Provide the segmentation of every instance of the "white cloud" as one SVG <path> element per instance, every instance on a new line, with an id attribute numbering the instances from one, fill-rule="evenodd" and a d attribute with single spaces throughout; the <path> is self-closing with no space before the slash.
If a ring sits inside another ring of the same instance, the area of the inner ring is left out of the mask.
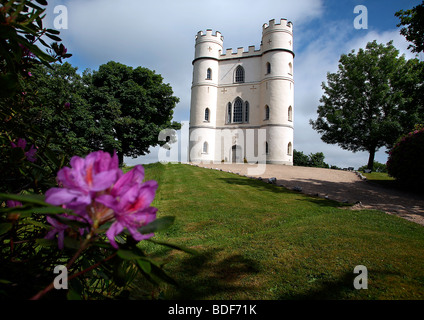
<path id="1" fill-rule="evenodd" d="M 322 151 L 326 156 L 326 162 L 344 167 L 349 166 L 357 167 L 367 162 L 367 155 L 363 153 L 353 153 L 322 142 L 319 136 L 309 125 L 309 119 L 315 119 L 317 105 L 322 94 L 321 83 L 326 80 L 327 71 L 335 72 L 341 54 L 365 46 L 367 42 L 375 39 L 385 43 L 393 39 L 394 45 L 411 57 L 406 42 L 397 30 L 360 32 L 354 30 L 352 21 L 341 20 L 329 21 L 323 19 L 325 11 L 324 0 L 266 0 L 262 1 L 250 0 L 218 0 L 214 1 L 200 0 L 167 0 L 151 1 L 129 0 L 74 0 L 70 1 L 50 0 L 47 22 L 51 24 L 54 18 L 53 9 L 56 4 L 64 4 L 68 7 L 69 21 L 69 29 L 60 32 L 65 44 L 74 55 L 70 62 L 83 70 L 87 67 L 97 69 L 100 64 L 113 60 L 132 66 L 142 66 L 155 70 L 164 77 L 164 82 L 169 83 L 180 100 L 174 112 L 174 120 L 179 121 L 189 120 L 190 93 L 195 34 L 201 30 L 212 29 L 223 34 L 225 48 L 247 47 L 251 45 L 259 46 L 261 38 L 262 25 L 272 19 L 286 18 L 294 23 L 295 69 L 295 148 L 308 154 Z M 385 155 L 380 152 L 377 157 L 381 163 L 385 161 Z"/>

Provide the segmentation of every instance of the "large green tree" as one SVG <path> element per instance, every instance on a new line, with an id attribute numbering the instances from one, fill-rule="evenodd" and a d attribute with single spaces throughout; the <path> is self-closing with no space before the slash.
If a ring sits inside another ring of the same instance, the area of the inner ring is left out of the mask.
<path id="1" fill-rule="evenodd" d="M 414 52 L 424 52 L 424 0 L 420 5 L 408 10 L 401 10 L 395 13 L 395 16 L 399 18 L 401 22 L 396 26 L 400 27 L 403 26 L 400 31 L 400 32 L 406 39 L 413 43 L 408 47 Z"/>
<path id="2" fill-rule="evenodd" d="M 97 127 L 87 102 L 84 96 L 87 89 L 82 80 L 82 76 L 78 74 L 77 69 L 67 62 L 63 64 L 53 64 L 48 68 L 40 64 L 31 70 L 32 75 L 26 83 L 26 90 L 31 91 L 37 100 L 28 111 L 28 115 L 32 118 L 32 124 L 36 124 L 45 134 L 46 139 L 49 139 L 52 144 L 52 148 L 67 155 L 68 161 L 71 156 L 76 155 L 83 156 L 94 149 L 93 144 L 92 137 L 100 133 Z"/>
<path id="3" fill-rule="evenodd" d="M 343 148 L 354 152 L 361 151 L 369 152 L 368 168 L 372 170 L 376 151 L 383 146 L 390 148 L 400 135 L 412 129 L 416 122 L 423 118 L 418 104 L 413 102 L 413 97 L 408 93 L 415 92 L 411 86 L 419 86 L 419 76 L 416 71 L 422 66 L 417 60 L 407 61 L 390 42 L 385 45 L 374 41 L 368 43 L 365 49 L 360 49 L 356 54 L 354 50 L 350 53 L 342 55 L 339 61 L 339 67 L 337 73 L 327 73 L 327 83 L 321 84 L 325 94 L 321 97 L 317 112 L 318 116 L 317 121 L 310 120 L 312 127 L 320 133 L 323 141 L 330 144 L 337 144 Z"/>
<path id="4" fill-rule="evenodd" d="M 134 157 L 147 154 L 149 147 L 159 145 L 158 136 L 160 131 L 167 128 L 180 129 L 180 124 L 172 121 L 173 111 L 179 99 L 173 95 L 173 91 L 170 85 L 163 83 L 162 76 L 149 69 L 140 67 L 135 68 L 112 61 L 100 66 L 98 71 L 86 72 L 83 77 L 88 89 L 86 97 L 97 125 L 100 129 L 100 135 L 93 137 L 97 142 L 98 147 L 107 151 L 116 150 L 121 164 L 125 155 Z"/>

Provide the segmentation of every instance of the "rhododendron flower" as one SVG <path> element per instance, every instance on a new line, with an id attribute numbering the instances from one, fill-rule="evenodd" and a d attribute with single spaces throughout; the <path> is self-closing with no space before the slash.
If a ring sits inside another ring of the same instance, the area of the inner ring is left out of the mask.
<path id="1" fill-rule="evenodd" d="M 64 245 L 64 241 L 65 231 L 69 226 L 65 224 L 61 223 L 55 219 L 50 217 L 46 217 L 47 221 L 53 226 L 52 230 L 49 231 L 45 237 L 47 239 L 52 240 L 54 239 L 56 234 L 58 234 L 58 245 L 59 249 L 63 249 Z"/>
<path id="2" fill-rule="evenodd" d="M 115 152 L 112 158 L 108 152 L 98 151 L 90 154 L 84 159 L 77 156 L 72 157 L 70 163 L 72 168 L 65 167 L 59 171 L 57 177 L 58 181 L 62 186 L 62 188 L 51 188 L 46 193 L 46 202 L 55 205 L 60 205 L 65 204 L 67 208 L 72 209 L 86 217 L 86 206 L 91 204 L 96 192 L 103 191 L 111 187 L 116 180 L 123 174 L 119 167 L 118 159 Z"/>
<path id="3" fill-rule="evenodd" d="M 142 166 L 138 165 L 133 169 L 119 179 L 111 190 L 109 194 L 101 195 L 95 200 L 114 210 L 115 220 L 106 234 L 113 246 L 117 249 L 117 245 L 114 239 L 116 235 L 122 232 L 126 227 L 135 240 L 140 241 L 152 237 L 153 234 L 143 235 L 136 230 L 156 219 L 156 208 L 150 206 L 154 198 L 156 190 L 158 186 L 156 181 L 149 181 L 141 183 L 144 177 L 144 170 Z"/>
<path id="4" fill-rule="evenodd" d="M 25 151 L 27 144 L 26 140 L 24 139 L 19 138 L 16 144 L 13 142 L 11 142 L 12 149 L 13 148 L 21 148 L 25 153 L 25 155 L 28 161 L 33 162 L 37 161 L 36 160 L 35 155 L 37 151 L 37 149 L 33 146 L 35 145 L 31 145 L 30 149 L 26 152 Z"/>
<path id="5" fill-rule="evenodd" d="M 111 157 L 109 153 L 98 151 L 90 154 L 84 159 L 76 156 L 71 159 L 71 168 L 65 167 L 58 172 L 57 179 L 62 188 L 52 188 L 46 192 L 46 202 L 55 205 L 61 205 L 65 208 L 73 209 L 76 214 L 90 224 L 94 232 L 101 225 L 109 221 L 113 222 L 106 234 L 112 246 L 118 248 L 114 238 L 126 228 L 134 239 L 138 241 L 152 237 L 153 234 L 144 235 L 138 232 L 139 228 L 149 223 L 155 219 L 157 209 L 150 206 L 154 198 L 157 187 L 157 181 L 148 181 L 143 183 L 144 175 L 144 170 L 142 166 L 138 165 L 124 175 L 119 166 L 116 153 Z"/>

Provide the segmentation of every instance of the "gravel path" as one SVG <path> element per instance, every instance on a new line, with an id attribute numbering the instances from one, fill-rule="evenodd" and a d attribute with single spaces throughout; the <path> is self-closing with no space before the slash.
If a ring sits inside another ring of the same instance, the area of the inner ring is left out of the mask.
<path id="1" fill-rule="evenodd" d="M 424 225 L 424 200 L 422 196 L 412 194 L 383 187 L 361 179 L 355 172 L 329 169 L 305 167 L 277 165 L 268 164 L 261 167 L 257 165 L 241 164 L 208 164 L 194 163 L 200 167 L 210 168 L 235 173 L 252 177 L 260 177 L 264 179 L 276 178 L 276 185 L 284 186 L 289 189 L 296 189 L 306 194 L 314 196 L 325 197 L 332 200 L 348 203 L 353 205 L 352 209 L 377 209 L 385 212 L 389 214 L 397 215 L 414 222 Z"/>

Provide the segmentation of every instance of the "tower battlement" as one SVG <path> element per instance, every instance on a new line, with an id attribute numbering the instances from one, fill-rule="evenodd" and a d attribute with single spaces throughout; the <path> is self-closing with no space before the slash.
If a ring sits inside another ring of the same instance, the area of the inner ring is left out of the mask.
<path id="1" fill-rule="evenodd" d="M 268 24 L 266 23 L 263 24 L 262 30 L 263 34 L 265 34 L 272 31 L 285 31 L 291 33 L 292 33 L 292 25 L 293 25 L 291 21 L 287 21 L 287 19 L 282 18 L 281 20 L 280 18 L 280 23 L 276 23 L 275 20 L 275 19 L 270 20 Z"/>
<path id="2" fill-rule="evenodd" d="M 228 48 L 224 51 L 226 52 L 221 52 L 220 59 L 230 59 L 235 58 L 248 57 L 258 55 L 262 54 L 261 53 L 261 49 L 257 50 L 256 49 L 254 45 L 251 46 L 249 46 L 247 51 L 245 51 L 244 47 L 238 47 L 236 53 L 235 51 L 234 53 L 232 48 Z"/>
<path id="3" fill-rule="evenodd" d="M 222 32 L 216 31 L 214 35 L 213 32 L 211 29 L 207 29 L 205 34 L 203 31 L 199 31 L 196 36 L 195 39 L 196 39 L 196 43 L 200 42 L 213 40 L 223 42 L 224 38 L 221 33 Z"/>

